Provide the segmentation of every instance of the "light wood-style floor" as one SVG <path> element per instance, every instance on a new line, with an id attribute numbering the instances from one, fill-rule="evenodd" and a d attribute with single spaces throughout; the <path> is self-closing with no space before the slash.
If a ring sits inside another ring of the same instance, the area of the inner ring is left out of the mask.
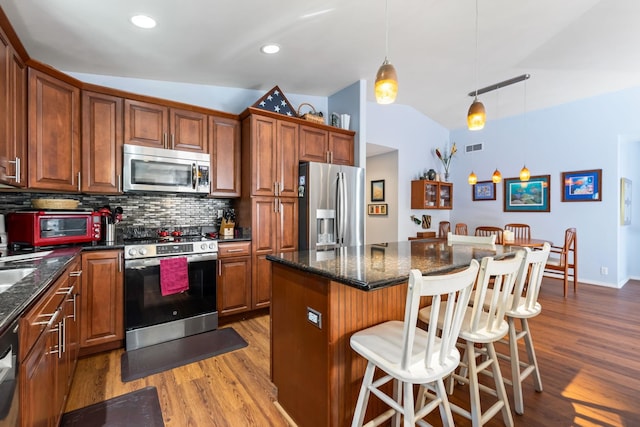
<path id="1" fill-rule="evenodd" d="M 513 415 L 516 426 L 538 427 L 557 426 L 640 426 L 640 282 L 632 281 L 620 290 L 580 284 L 577 295 L 571 291 L 566 301 L 562 296 L 561 281 L 545 278 L 541 294 L 542 314 L 530 321 L 545 391 L 536 394 L 530 378 L 524 387 L 525 415 Z M 116 350 L 79 360 L 67 408 L 71 410 L 152 385 L 158 390 L 166 427 L 207 426 L 286 426 L 286 421 L 274 407 L 275 389 L 269 379 L 269 316 L 265 315 L 224 325 L 234 328 L 250 345 L 243 349 L 128 383 L 120 381 L 120 356 L 123 350 Z M 466 389 L 458 385 L 451 400 L 463 404 L 466 399 Z M 470 426 L 467 420 L 454 415 L 456 425 Z M 502 420 L 499 416 L 489 422 L 487 426 L 502 426 Z M 428 420 L 435 425 L 441 425 L 437 412 Z M 310 386 L 309 399 L 314 398 Z"/>

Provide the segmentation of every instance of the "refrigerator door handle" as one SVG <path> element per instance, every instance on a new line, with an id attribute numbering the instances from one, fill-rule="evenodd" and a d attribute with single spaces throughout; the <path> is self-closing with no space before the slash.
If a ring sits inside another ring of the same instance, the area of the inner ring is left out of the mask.
<path id="1" fill-rule="evenodd" d="M 346 219 L 346 208 L 347 204 L 346 195 L 346 185 L 345 176 L 343 172 L 338 173 L 337 190 L 337 199 L 336 203 L 337 211 L 337 243 L 341 245 L 344 244 L 344 240 Z"/>

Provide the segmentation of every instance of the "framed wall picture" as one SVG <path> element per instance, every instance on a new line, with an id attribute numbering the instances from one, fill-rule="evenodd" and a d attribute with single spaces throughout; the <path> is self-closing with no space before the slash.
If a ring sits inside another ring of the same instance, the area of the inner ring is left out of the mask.
<path id="1" fill-rule="evenodd" d="M 369 204 L 368 207 L 368 215 L 388 215 L 387 208 L 388 204 Z"/>
<path id="2" fill-rule="evenodd" d="M 602 169 L 588 170 L 562 173 L 562 202 L 593 201 L 602 201 L 602 195 L 601 187 L 602 177 Z"/>
<path id="3" fill-rule="evenodd" d="M 632 180 L 625 178 L 621 178 L 621 198 L 620 203 L 621 221 L 621 225 L 631 225 L 632 194 Z"/>
<path id="4" fill-rule="evenodd" d="M 510 178 L 504 179 L 504 212 L 550 212 L 550 175 L 542 175 L 540 176 L 532 176 L 529 181 L 524 182 L 517 178 Z"/>
<path id="5" fill-rule="evenodd" d="M 492 200 L 496 200 L 496 184 L 492 181 L 481 181 L 472 186 L 472 201 Z"/>
<path id="6" fill-rule="evenodd" d="M 376 180 L 371 182 L 371 202 L 381 202 L 385 200 L 385 180 Z"/>

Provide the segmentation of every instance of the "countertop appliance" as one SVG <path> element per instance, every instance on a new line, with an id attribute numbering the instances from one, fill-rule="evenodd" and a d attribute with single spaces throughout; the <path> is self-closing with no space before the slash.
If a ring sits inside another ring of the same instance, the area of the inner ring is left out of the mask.
<path id="1" fill-rule="evenodd" d="M 124 144 L 123 183 L 124 192 L 133 191 L 154 191 L 184 193 L 197 193 L 208 194 L 210 190 L 210 173 L 211 163 L 209 154 L 177 150 L 154 148 Z"/>
<path id="2" fill-rule="evenodd" d="M 27 210 L 12 212 L 7 215 L 7 225 L 9 244 L 12 248 L 19 247 L 37 248 L 46 246 L 63 245 L 96 241 L 100 240 L 101 232 L 101 224 L 100 215 L 96 212 L 85 210 Z"/>
<path id="3" fill-rule="evenodd" d="M 218 242 L 201 235 L 176 235 L 177 233 L 162 233 L 160 238 L 125 238 L 124 256 L 125 262 L 124 288 L 125 294 L 125 347 L 128 351 L 216 329 L 218 325 L 218 315 L 216 303 L 216 291 Z M 188 289 L 182 292 L 162 296 L 161 287 L 161 260 L 186 257 L 188 272 Z"/>
<path id="4" fill-rule="evenodd" d="M 364 245 L 364 169 L 355 167 L 312 162 L 299 164 L 299 249 L 314 249 L 321 250 L 344 246 Z"/>
<path id="5" fill-rule="evenodd" d="M 18 365 L 19 361 L 18 352 L 18 320 L 8 327 L 0 336 L 0 427 L 19 426 L 19 408 Z"/>

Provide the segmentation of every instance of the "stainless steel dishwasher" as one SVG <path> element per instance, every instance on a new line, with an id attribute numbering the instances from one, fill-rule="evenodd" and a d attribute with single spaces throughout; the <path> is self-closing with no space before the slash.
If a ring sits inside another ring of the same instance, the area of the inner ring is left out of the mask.
<path id="1" fill-rule="evenodd" d="M 18 322 L 17 320 L 5 330 L 0 337 L 0 427 L 13 427 L 18 426 L 19 414 L 18 361 Z"/>

